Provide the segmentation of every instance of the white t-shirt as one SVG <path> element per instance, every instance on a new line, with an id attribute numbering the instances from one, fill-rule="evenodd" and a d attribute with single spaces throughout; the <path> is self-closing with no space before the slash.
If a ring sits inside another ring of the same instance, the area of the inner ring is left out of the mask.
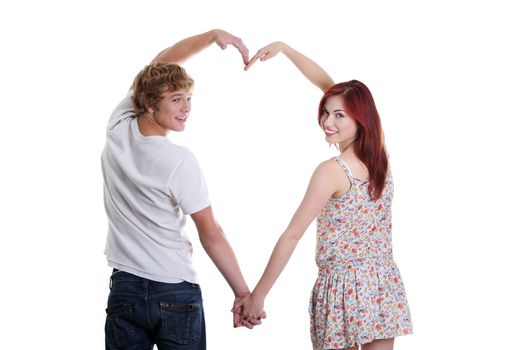
<path id="1" fill-rule="evenodd" d="M 139 130 L 131 99 L 131 90 L 121 103 L 116 107 L 111 116 L 106 131 L 107 137 L 105 147 L 102 153 L 102 165 L 105 207 L 108 219 L 108 232 L 105 252 L 109 266 L 152 280 L 169 283 L 177 283 L 183 280 L 198 284 L 196 273 L 192 264 L 192 245 L 184 231 L 186 215 L 202 210 L 210 205 L 206 183 L 194 155 L 186 148 L 174 144 L 165 136 L 143 136 Z"/>

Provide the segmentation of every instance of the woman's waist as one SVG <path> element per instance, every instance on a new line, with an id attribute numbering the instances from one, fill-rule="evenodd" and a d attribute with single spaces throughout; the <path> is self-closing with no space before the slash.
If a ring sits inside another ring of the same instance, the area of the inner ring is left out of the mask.
<path id="1" fill-rule="evenodd" d="M 329 273 L 336 273 L 353 270 L 353 269 L 358 268 L 372 266 L 382 266 L 394 263 L 393 256 L 390 252 L 385 254 L 373 255 L 367 255 L 348 257 L 333 257 L 324 259 L 319 257 L 315 260 L 320 272 Z"/>

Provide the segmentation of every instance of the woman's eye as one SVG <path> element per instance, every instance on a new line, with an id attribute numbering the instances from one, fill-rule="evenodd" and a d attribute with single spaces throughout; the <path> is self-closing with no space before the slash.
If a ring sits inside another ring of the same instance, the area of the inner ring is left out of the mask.
<path id="1" fill-rule="evenodd" d="M 172 100 L 174 101 L 172 102 L 176 102 L 177 103 L 181 101 L 179 100 L 181 99 L 177 98 Z"/>
<path id="2" fill-rule="evenodd" d="M 192 97 L 188 97 L 187 100 L 189 103 L 192 99 Z"/>
<path id="3" fill-rule="evenodd" d="M 339 113 L 337 113 L 336 116 L 338 118 L 342 118 L 345 116 L 343 114 Z"/>

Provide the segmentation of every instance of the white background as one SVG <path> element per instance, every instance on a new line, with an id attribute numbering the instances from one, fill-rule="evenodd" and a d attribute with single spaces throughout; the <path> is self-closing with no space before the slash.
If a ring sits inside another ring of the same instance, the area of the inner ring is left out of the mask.
<path id="1" fill-rule="evenodd" d="M 103 207 L 100 157 L 108 115 L 128 89 L 135 74 L 162 49 L 183 38 L 219 27 L 243 38 L 251 53 L 274 40 L 282 40 L 318 61 L 338 82 L 355 78 L 365 82 L 373 92 L 382 119 L 396 184 L 394 207 L 394 253 L 404 279 L 414 322 L 414 335 L 396 339 L 397 349 L 454 349 L 525 348 L 523 344 L 523 220 L 523 142 L 524 14 L 516 1 L 223 1 L 29 1 L 3 2 L 0 6 L 1 171 L 0 312 L 3 349 L 102 349 L 109 270 L 103 254 L 107 224 Z M 223 52 L 214 45 L 184 64 L 195 80 L 194 105 L 186 131 L 173 138 L 195 152 L 205 173 L 216 215 L 234 248 L 250 287 L 257 282 L 275 243 L 299 203 L 315 166 L 336 153 L 326 145 L 315 121 L 320 92 L 307 82 L 282 55 L 244 72 L 240 56 L 231 48 Z M 267 321 L 253 330 L 231 328 L 232 293 L 199 244 L 193 224 L 187 229 L 195 244 L 195 260 L 204 290 L 209 349 L 310 349 L 307 303 L 316 274 L 314 262 L 315 231 L 312 224 L 266 301 Z"/>

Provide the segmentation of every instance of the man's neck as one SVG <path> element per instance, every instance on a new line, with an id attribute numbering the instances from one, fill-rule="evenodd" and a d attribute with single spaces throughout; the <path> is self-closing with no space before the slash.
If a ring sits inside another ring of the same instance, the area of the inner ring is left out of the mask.
<path id="1" fill-rule="evenodd" d="M 153 116 L 149 113 L 146 113 L 138 117 L 137 123 L 138 121 L 138 126 L 140 133 L 144 136 L 166 136 L 167 132 L 154 120 Z"/>

